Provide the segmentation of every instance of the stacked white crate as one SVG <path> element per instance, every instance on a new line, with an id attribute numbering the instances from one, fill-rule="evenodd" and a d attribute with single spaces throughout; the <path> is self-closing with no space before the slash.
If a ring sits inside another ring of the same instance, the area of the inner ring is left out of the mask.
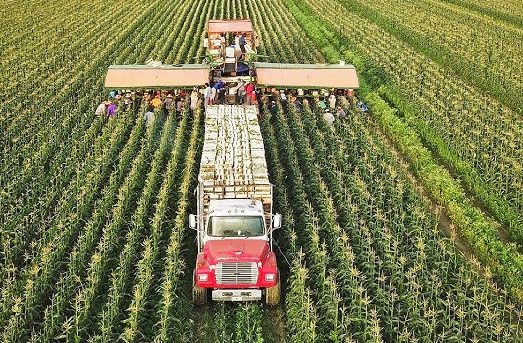
<path id="1" fill-rule="evenodd" d="M 258 110 L 256 106 L 225 105 L 212 105 L 207 107 L 205 122 L 205 136 L 199 175 L 199 180 L 204 189 L 204 193 L 208 194 L 210 198 L 263 198 L 265 202 L 271 202 L 271 186 L 269 182 L 263 142 L 257 116 Z"/>

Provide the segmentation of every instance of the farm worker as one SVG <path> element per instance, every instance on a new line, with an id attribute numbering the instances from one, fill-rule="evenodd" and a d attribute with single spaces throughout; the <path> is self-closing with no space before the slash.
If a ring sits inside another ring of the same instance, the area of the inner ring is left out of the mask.
<path id="1" fill-rule="evenodd" d="M 272 117 L 276 116 L 278 109 L 275 101 L 271 101 L 269 108 L 270 112 L 272 116 Z"/>
<path id="2" fill-rule="evenodd" d="M 245 82 L 240 78 L 239 80 L 238 78 L 237 92 L 237 96 L 239 104 L 243 104 L 244 100 L 245 92 Z"/>
<path id="3" fill-rule="evenodd" d="M 212 99 L 211 97 L 213 96 L 212 91 L 212 89 L 208 83 L 205 83 L 204 98 L 204 106 L 206 110 L 207 108 L 207 106 L 212 103 Z"/>
<path id="4" fill-rule="evenodd" d="M 287 97 L 284 91 L 285 90 L 280 90 L 280 97 L 282 106 L 285 108 L 287 107 Z"/>
<path id="5" fill-rule="evenodd" d="M 246 52 L 246 47 L 245 49 L 246 41 L 245 37 L 246 37 L 245 33 L 243 33 L 239 38 L 239 43 L 240 49 L 242 53 L 242 55 L 240 59 L 244 59 L 244 55 Z"/>
<path id="6" fill-rule="evenodd" d="M 302 110 L 302 105 L 299 100 L 298 100 L 296 96 L 292 96 L 294 97 L 291 97 L 291 101 L 294 106 L 296 111 L 301 112 Z"/>
<path id="7" fill-rule="evenodd" d="M 129 110 L 132 106 L 133 102 L 132 95 L 130 91 L 127 91 L 124 98 L 125 110 Z"/>
<path id="8" fill-rule="evenodd" d="M 327 106 L 323 100 L 322 100 L 318 102 L 318 107 L 322 110 L 326 110 L 327 108 Z"/>
<path id="9" fill-rule="evenodd" d="M 224 58 L 225 60 L 225 52 L 226 40 L 225 35 L 226 34 L 222 33 L 220 35 L 220 53 L 223 59 Z"/>
<path id="10" fill-rule="evenodd" d="M 364 112 L 364 113 L 368 111 L 368 107 L 363 102 L 359 101 L 356 106 L 360 111 Z"/>
<path id="11" fill-rule="evenodd" d="M 235 58 L 238 59 L 241 57 L 242 52 L 240 46 L 240 33 L 236 33 L 234 39 L 235 54 Z"/>
<path id="12" fill-rule="evenodd" d="M 342 119 L 346 117 L 346 113 L 345 112 L 341 107 L 342 106 L 337 106 L 337 110 L 336 115 L 337 113 L 338 118 Z"/>
<path id="13" fill-rule="evenodd" d="M 149 106 L 148 110 L 145 114 L 143 120 L 144 118 L 146 126 L 149 126 L 154 120 L 154 108 L 153 106 Z"/>
<path id="14" fill-rule="evenodd" d="M 336 97 L 334 93 L 331 93 L 330 97 L 329 95 L 329 106 L 331 110 L 334 110 L 336 107 Z"/>
<path id="15" fill-rule="evenodd" d="M 132 96 L 134 97 L 133 104 L 133 109 L 136 113 L 142 104 L 143 98 L 143 93 L 139 92 L 137 92 L 133 95 Z"/>
<path id="16" fill-rule="evenodd" d="M 240 46 L 240 33 L 237 32 L 236 34 L 235 32 L 234 43 L 236 49 L 240 49 L 239 44 Z"/>
<path id="17" fill-rule="evenodd" d="M 245 87 L 247 105 L 251 105 L 253 102 L 252 102 L 254 91 L 255 88 L 253 83 L 251 82 L 249 82 Z"/>
<path id="18" fill-rule="evenodd" d="M 169 92 L 166 97 L 164 101 L 164 106 L 163 106 L 165 115 L 166 114 L 168 114 L 173 107 L 174 100 L 171 94 Z"/>
<path id="19" fill-rule="evenodd" d="M 107 101 L 103 101 L 105 102 L 100 103 L 97 108 L 95 112 L 95 115 L 98 116 L 102 116 L 106 114 L 106 110 L 108 102 Z"/>
<path id="20" fill-rule="evenodd" d="M 212 97 L 213 97 L 213 102 L 214 104 L 219 103 L 219 93 L 222 86 L 221 83 L 221 81 L 217 81 L 213 86 L 211 92 L 214 93 Z"/>
<path id="21" fill-rule="evenodd" d="M 184 102 L 180 97 L 176 103 L 176 111 L 179 116 L 183 111 L 184 103 Z"/>
<path id="22" fill-rule="evenodd" d="M 151 100 L 150 104 L 156 109 L 161 107 L 162 103 L 161 99 L 159 94 L 156 94 L 154 98 Z"/>
<path id="23" fill-rule="evenodd" d="M 210 104 L 214 104 L 216 102 L 217 96 L 217 89 L 215 87 L 211 87 L 211 91 Z"/>
<path id="24" fill-rule="evenodd" d="M 112 118 L 116 116 L 116 104 L 114 102 L 110 101 L 109 102 L 107 109 L 107 116 L 110 118 Z"/>
<path id="25" fill-rule="evenodd" d="M 351 106 L 351 108 L 353 107 L 354 103 L 354 90 L 352 89 L 348 89 L 347 91 L 347 95 L 349 102 Z"/>
<path id="26" fill-rule="evenodd" d="M 148 106 L 151 99 L 150 100 L 150 96 L 149 92 L 145 91 L 147 92 L 144 92 L 143 98 L 143 102 L 145 106 Z"/>
<path id="27" fill-rule="evenodd" d="M 332 113 L 327 109 L 324 114 L 323 117 L 327 124 L 332 127 L 335 119 Z"/>
<path id="28" fill-rule="evenodd" d="M 223 80 L 219 80 L 217 84 L 218 85 L 215 85 L 217 93 L 218 98 L 218 102 L 219 104 L 223 104 L 225 101 L 225 83 Z"/>
<path id="29" fill-rule="evenodd" d="M 309 104 L 309 103 L 308 99 L 304 98 L 303 101 L 303 106 L 308 106 Z"/>
<path id="30" fill-rule="evenodd" d="M 194 113 L 194 111 L 197 107 L 198 97 L 198 93 L 197 88 L 193 88 L 193 91 L 191 92 L 190 99 L 190 108 L 193 113 Z"/>

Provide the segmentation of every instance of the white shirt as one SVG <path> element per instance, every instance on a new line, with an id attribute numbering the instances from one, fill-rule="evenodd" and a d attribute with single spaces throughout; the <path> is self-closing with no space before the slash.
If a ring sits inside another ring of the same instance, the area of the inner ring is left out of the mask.
<path id="1" fill-rule="evenodd" d="M 149 111 L 145 113 L 144 118 L 145 122 L 147 126 L 154 120 L 154 112 Z"/>
<path id="2" fill-rule="evenodd" d="M 336 101 L 336 97 L 333 93 L 329 98 L 329 104 L 331 109 L 334 109 L 335 107 Z"/>
<path id="3" fill-rule="evenodd" d="M 212 89 L 209 85 L 205 90 L 204 92 L 204 96 L 207 98 L 210 98 L 212 95 Z"/>
<path id="4" fill-rule="evenodd" d="M 103 116 L 105 114 L 106 110 L 106 108 L 105 103 L 101 103 L 97 108 L 95 112 L 95 115 L 98 116 Z"/>
<path id="5" fill-rule="evenodd" d="M 191 103 L 190 108 L 194 110 L 196 108 L 198 99 L 198 93 L 194 92 L 192 92 L 190 98 Z"/>
<path id="6" fill-rule="evenodd" d="M 332 113 L 328 112 L 325 112 L 323 116 L 324 120 L 332 127 L 335 119 Z"/>

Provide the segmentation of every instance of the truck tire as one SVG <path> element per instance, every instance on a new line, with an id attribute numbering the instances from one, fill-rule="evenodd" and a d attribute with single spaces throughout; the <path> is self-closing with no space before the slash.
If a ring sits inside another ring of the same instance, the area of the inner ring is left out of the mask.
<path id="1" fill-rule="evenodd" d="M 267 305 L 271 306 L 275 306 L 279 304 L 281 291 L 280 290 L 280 275 L 278 271 L 278 280 L 276 285 L 272 287 L 266 288 L 265 297 L 265 301 Z"/>
<path id="2" fill-rule="evenodd" d="M 193 297 L 193 303 L 196 305 L 205 305 L 207 302 L 207 289 L 205 288 L 200 287 L 196 285 L 195 272 L 195 270 L 193 270 Z"/>

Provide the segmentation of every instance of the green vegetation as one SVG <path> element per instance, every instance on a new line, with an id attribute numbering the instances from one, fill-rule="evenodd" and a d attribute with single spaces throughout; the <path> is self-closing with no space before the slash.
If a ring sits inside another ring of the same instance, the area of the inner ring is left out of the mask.
<path id="1" fill-rule="evenodd" d="M 161 1 L 113 3 L 57 0 L 53 1 L 6 2 L 0 10 L 0 99 L 1 157 L 0 172 L 0 336 L 1 342 L 282 342 L 520 342 L 523 336 L 523 179 L 521 94 L 521 12 L 517 1 L 435 1 L 234 0 Z M 108 65 L 142 63 L 151 58 L 166 63 L 199 63 L 205 54 L 201 41 L 209 18 L 251 18 L 261 43 L 258 52 L 272 62 L 319 63 L 347 60 L 356 66 L 363 86 L 355 95 L 370 106 L 367 115 L 351 107 L 344 97 L 337 98 L 348 117 L 328 127 L 314 98 L 299 111 L 276 100 L 277 109 L 269 112 L 267 99 L 260 99 L 260 122 L 277 211 L 283 215 L 283 227 L 275 233 L 283 289 L 281 306 L 272 309 L 260 303 L 213 304 L 199 308 L 191 305 L 191 277 L 196 251 L 194 232 L 187 228 L 188 213 L 194 213 L 196 181 L 204 133 L 202 108 L 191 114 L 187 107 L 180 116 L 156 111 L 154 122 L 148 125 L 142 120 L 146 108 L 118 108 L 118 117 L 109 120 L 93 116 L 96 105 L 107 95 L 101 84 Z"/>

